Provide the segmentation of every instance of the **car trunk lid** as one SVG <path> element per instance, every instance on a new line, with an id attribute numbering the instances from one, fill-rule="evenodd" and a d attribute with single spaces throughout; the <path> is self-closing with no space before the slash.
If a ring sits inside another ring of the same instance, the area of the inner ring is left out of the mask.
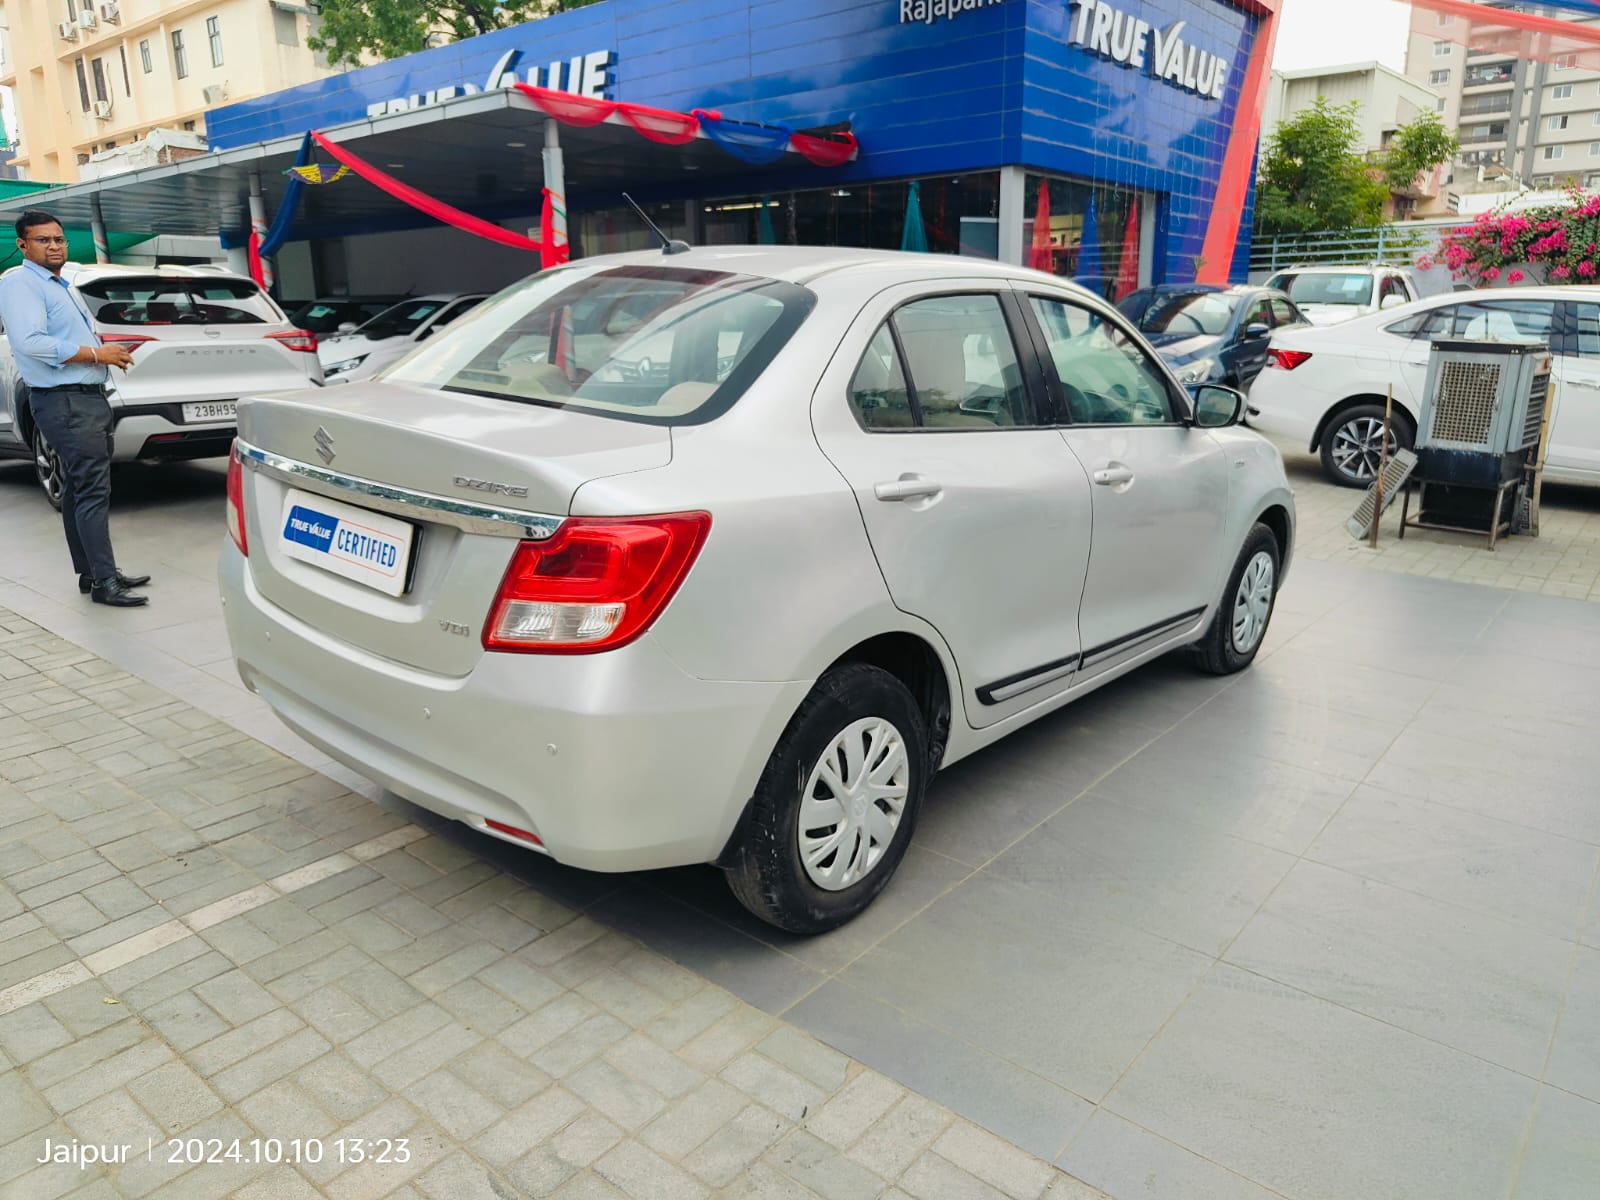
<path id="1" fill-rule="evenodd" d="M 245 494 L 252 576 L 263 597 L 334 640 L 430 672 L 458 677 L 468 673 L 481 655 L 481 629 L 518 541 L 531 530 L 548 529 L 568 514 L 573 493 L 589 480 L 665 466 L 671 458 L 668 428 L 512 401 L 374 381 L 240 403 L 240 441 L 267 456 L 266 469 L 245 471 Z M 283 533 L 294 503 L 293 492 L 311 509 L 366 526 L 363 510 L 400 519 L 413 530 L 404 588 L 395 596 L 293 556 Z"/>

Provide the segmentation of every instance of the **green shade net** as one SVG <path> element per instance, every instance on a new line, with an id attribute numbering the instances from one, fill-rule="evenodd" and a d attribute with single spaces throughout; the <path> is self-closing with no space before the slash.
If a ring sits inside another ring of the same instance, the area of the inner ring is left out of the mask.
<path id="1" fill-rule="evenodd" d="M 0 270 L 22 262 L 20 251 L 15 245 L 13 222 L 25 208 L 50 209 L 48 194 L 55 186 L 30 181 L 0 180 L 0 209 L 12 215 L 11 219 L 0 226 Z M 96 262 L 92 233 L 88 228 L 66 228 L 70 262 L 91 263 Z M 155 236 L 148 232 L 108 232 L 108 248 L 113 257 L 129 248 Z"/>

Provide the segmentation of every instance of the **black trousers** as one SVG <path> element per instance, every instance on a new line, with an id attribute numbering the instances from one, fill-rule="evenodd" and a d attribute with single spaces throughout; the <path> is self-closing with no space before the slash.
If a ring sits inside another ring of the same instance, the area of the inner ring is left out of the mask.
<path id="1" fill-rule="evenodd" d="M 42 392 L 34 389 L 29 401 L 35 423 L 60 458 L 63 476 L 62 515 L 65 534 L 75 571 L 101 583 L 114 577 L 117 570 L 109 533 L 110 469 L 113 424 L 111 410 L 105 396 L 98 391 L 72 389 Z"/>

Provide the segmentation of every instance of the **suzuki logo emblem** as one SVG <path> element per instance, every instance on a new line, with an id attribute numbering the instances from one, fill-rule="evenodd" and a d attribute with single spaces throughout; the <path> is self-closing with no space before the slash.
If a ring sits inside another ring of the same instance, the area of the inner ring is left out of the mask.
<path id="1" fill-rule="evenodd" d="M 330 464 L 336 456 L 331 435 L 323 427 L 319 426 L 312 438 L 316 444 L 317 452 L 325 464 Z"/>

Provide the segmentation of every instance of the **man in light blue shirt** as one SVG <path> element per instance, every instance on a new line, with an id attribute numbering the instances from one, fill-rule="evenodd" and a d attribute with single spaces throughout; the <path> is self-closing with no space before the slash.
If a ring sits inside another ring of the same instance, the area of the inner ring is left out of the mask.
<path id="1" fill-rule="evenodd" d="M 133 360 L 125 345 L 101 345 L 81 299 L 60 275 L 67 260 L 66 238 L 60 222 L 48 213 L 30 209 L 16 223 L 17 242 L 25 262 L 0 280 L 0 318 L 20 375 L 29 388 L 29 411 L 35 425 L 59 456 L 63 474 L 62 514 L 66 537 L 81 592 L 89 593 L 95 603 L 131 608 L 147 603 L 148 598 L 131 590 L 149 582 L 149 576 L 129 577 L 117 569 L 109 532 L 110 468 L 113 422 L 105 388 L 111 366 L 126 370 Z"/>

